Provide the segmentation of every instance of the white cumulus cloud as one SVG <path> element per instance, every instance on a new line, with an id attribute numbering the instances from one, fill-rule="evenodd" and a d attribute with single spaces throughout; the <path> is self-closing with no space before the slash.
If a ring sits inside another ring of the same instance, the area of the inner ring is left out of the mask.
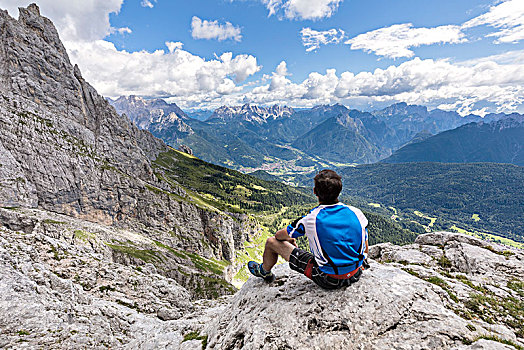
<path id="1" fill-rule="evenodd" d="M 183 45 L 183 43 L 179 42 L 170 42 L 168 41 L 164 43 L 168 48 L 169 52 L 171 53 L 176 50 L 178 49 L 182 49 Z"/>
<path id="2" fill-rule="evenodd" d="M 430 28 L 416 28 L 410 23 L 398 24 L 367 32 L 350 39 L 345 42 L 353 50 L 361 50 L 381 56 L 392 58 L 410 57 L 414 56 L 414 52 L 409 49 L 425 45 L 430 45 L 440 43 L 460 43 L 466 41 L 464 33 L 462 33 L 460 26 L 448 25 Z"/>
<path id="3" fill-rule="evenodd" d="M 111 27 L 110 30 L 111 34 L 116 33 L 118 33 L 122 35 L 127 34 L 131 34 L 132 32 L 132 30 L 128 27 L 115 28 Z"/>
<path id="4" fill-rule="evenodd" d="M 336 44 L 340 43 L 344 39 L 345 33 L 342 29 L 332 29 L 324 31 L 317 31 L 310 28 L 303 28 L 300 32 L 302 38 L 302 42 L 307 52 L 315 51 L 315 50 L 319 49 L 321 45 Z"/>
<path id="5" fill-rule="evenodd" d="M 317 20 L 330 17 L 335 13 L 338 8 L 339 4 L 343 2 L 343 0 L 262 0 L 263 3 L 269 11 L 269 16 L 275 15 L 282 11 L 285 17 L 289 19 L 304 20 Z"/>
<path id="6" fill-rule="evenodd" d="M 277 66 L 276 70 L 272 75 L 270 84 L 268 88 L 268 91 L 272 91 L 283 90 L 289 85 L 291 84 L 291 81 L 286 77 L 290 75 L 288 72 L 287 65 L 288 64 L 284 61 L 280 61 L 282 62 Z"/>
<path id="7" fill-rule="evenodd" d="M 463 28 L 470 28 L 485 25 L 498 29 L 496 32 L 488 34 L 488 36 L 497 38 L 495 42 L 498 43 L 516 43 L 524 39 L 524 0 L 506 0 L 495 6 L 492 6 L 488 12 L 472 19 L 463 24 Z"/>
<path id="8" fill-rule="evenodd" d="M 109 17 L 109 13 L 118 13 L 124 0 L 93 0 L 71 1 L 39 0 L 38 4 L 43 15 L 51 19 L 57 28 L 62 40 L 73 41 L 87 41 L 99 39 L 115 32 L 119 32 L 126 33 L 128 28 L 112 28 L 110 24 Z M 36 0 L 0 0 L 0 8 L 5 9 L 14 17 L 18 17 L 18 7 L 26 7 Z"/>
<path id="9" fill-rule="evenodd" d="M 192 37 L 196 39 L 215 39 L 219 41 L 230 39 L 240 42 L 242 38 L 241 31 L 240 27 L 236 27 L 229 22 L 222 24 L 218 23 L 218 21 L 213 21 L 203 20 L 198 17 L 194 16 L 191 23 L 192 33 Z"/>
<path id="10" fill-rule="evenodd" d="M 130 52 L 119 50 L 111 43 L 103 40 L 99 40 L 92 42 L 73 42 L 66 45 L 72 61 L 78 63 L 82 70 L 84 77 L 94 85 L 100 93 L 106 96 L 115 97 L 122 95 L 137 95 L 157 97 L 166 96 L 177 97 L 182 106 L 190 104 L 198 100 L 230 93 L 237 89 L 236 84 L 240 84 L 248 77 L 256 73 L 261 68 L 257 64 L 256 58 L 250 55 L 240 55 L 234 56 L 230 53 L 225 53 L 213 60 L 208 60 L 183 50 L 181 43 L 166 43 L 170 51 L 158 50 L 151 53 L 146 51 Z"/>
<path id="11" fill-rule="evenodd" d="M 142 0 L 141 2 L 141 6 L 144 7 L 152 8 L 154 7 L 154 3 L 156 3 L 156 0 L 153 0 L 153 2 L 149 0 Z"/>
<path id="12" fill-rule="evenodd" d="M 463 114 L 473 113 L 484 114 L 488 112 L 508 112 L 517 111 L 524 112 L 524 67 L 518 57 L 522 52 L 517 51 L 507 54 L 483 58 L 477 61 L 455 62 L 448 60 L 438 60 L 414 58 L 399 65 L 392 65 L 385 69 L 355 73 L 347 70 L 338 75 L 335 70 L 329 69 L 324 73 L 313 72 L 302 82 L 293 82 L 280 75 L 283 71 L 280 65 L 272 75 L 270 81 L 257 86 L 250 91 L 241 94 L 229 96 L 229 101 L 235 98 L 237 104 L 246 101 L 263 104 L 285 104 L 297 107 L 309 107 L 320 104 L 344 103 L 359 109 L 402 101 L 413 104 L 426 105 L 431 108 L 440 108 L 448 110 L 456 110 Z"/>

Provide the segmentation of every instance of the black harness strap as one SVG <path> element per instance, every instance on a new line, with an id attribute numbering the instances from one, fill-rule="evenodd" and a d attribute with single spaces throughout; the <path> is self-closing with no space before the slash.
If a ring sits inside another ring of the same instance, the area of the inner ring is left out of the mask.
<path id="1" fill-rule="evenodd" d="M 338 269 L 322 246 L 321 245 L 321 249 L 324 256 L 328 261 L 328 262 L 332 267 L 334 271 L 335 276 L 336 275 L 340 274 L 338 273 Z"/>

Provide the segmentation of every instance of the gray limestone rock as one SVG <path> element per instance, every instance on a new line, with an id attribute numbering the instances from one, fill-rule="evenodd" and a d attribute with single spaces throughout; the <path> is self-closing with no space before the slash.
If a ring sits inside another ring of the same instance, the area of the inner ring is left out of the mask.
<path id="1" fill-rule="evenodd" d="M 162 152 L 168 151 L 168 147 L 148 131 L 139 130 L 126 116 L 122 116 L 84 80 L 79 67 L 71 65 L 66 51 L 51 21 L 41 16 L 36 4 L 22 9 L 18 20 L 10 17 L 5 10 L 0 13 L 0 207 L 35 207 L 106 225 L 128 229 L 147 235 L 167 246 L 183 249 L 205 257 L 232 261 L 246 237 L 256 229 L 256 224 L 243 216 L 235 216 L 197 206 L 181 187 L 161 181 L 154 173 L 152 162 Z M 121 253 L 123 260 L 132 258 Z"/>
<path id="2" fill-rule="evenodd" d="M 461 349 L 506 348 L 504 344 L 492 340 L 498 339 L 522 346 L 523 329 L 518 325 L 522 316 L 523 286 L 519 284 L 524 266 L 524 254 L 520 251 L 502 254 L 502 247 L 493 246 L 474 238 L 457 234 L 440 232 L 421 235 L 415 244 L 401 247 L 388 243 L 370 247 L 370 256 L 384 263 L 371 262 L 371 269 L 365 271 L 359 282 L 339 291 L 326 291 L 282 264 L 274 269 L 278 279 L 270 285 L 257 278 L 251 278 L 231 300 L 231 307 L 204 330 L 209 336 L 209 349 L 239 348 L 251 349 Z M 460 250 L 463 260 L 455 259 L 455 250 Z M 464 264 L 473 268 L 461 268 Z"/>

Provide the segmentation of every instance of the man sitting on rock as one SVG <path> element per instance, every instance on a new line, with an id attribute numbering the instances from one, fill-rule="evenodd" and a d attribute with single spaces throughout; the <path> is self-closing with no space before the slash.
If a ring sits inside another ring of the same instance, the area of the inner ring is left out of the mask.
<path id="1" fill-rule="evenodd" d="M 253 275 L 262 278 L 268 282 L 274 281 L 275 277 L 271 270 L 278 260 L 279 255 L 289 262 L 291 269 L 304 274 L 322 288 L 329 289 L 335 289 L 349 285 L 354 282 L 358 281 L 364 268 L 363 264 L 368 252 L 367 228 L 368 221 L 362 212 L 358 209 L 339 202 L 338 197 L 342 189 L 341 177 L 334 171 L 325 169 L 319 172 L 314 179 L 314 192 L 319 201 L 319 206 L 313 209 L 305 216 L 296 220 L 286 228 L 280 230 L 266 241 L 262 265 L 251 260 L 248 264 L 248 268 Z M 311 253 L 297 247 L 296 238 L 305 235 L 308 239 Z"/>

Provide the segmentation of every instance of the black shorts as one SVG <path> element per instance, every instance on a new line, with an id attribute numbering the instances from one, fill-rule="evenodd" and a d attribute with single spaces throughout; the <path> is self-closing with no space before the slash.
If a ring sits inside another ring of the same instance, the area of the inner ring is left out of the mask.
<path id="1" fill-rule="evenodd" d="M 361 269 L 353 276 L 348 279 L 336 279 L 329 276 L 320 270 L 312 253 L 303 250 L 299 248 L 295 248 L 291 253 L 289 263 L 291 269 L 305 275 L 318 285 L 325 289 L 336 289 L 347 286 L 358 281 L 362 273 Z M 311 278 L 306 272 L 309 263 L 311 267 Z"/>

